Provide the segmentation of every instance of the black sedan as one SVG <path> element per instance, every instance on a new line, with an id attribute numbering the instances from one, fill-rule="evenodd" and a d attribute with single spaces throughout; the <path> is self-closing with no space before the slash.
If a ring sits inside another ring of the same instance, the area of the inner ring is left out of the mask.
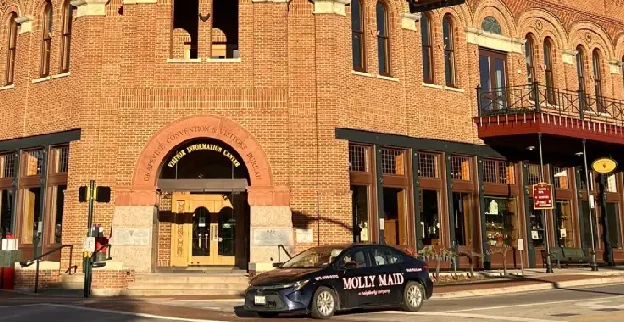
<path id="1" fill-rule="evenodd" d="M 324 319 L 332 317 L 336 311 L 357 308 L 399 307 L 407 311 L 419 311 L 425 301 L 433 295 L 433 284 L 429 277 L 428 267 L 426 263 L 391 246 L 364 244 L 350 244 L 313 247 L 297 255 L 274 270 L 258 275 L 251 280 L 245 296 L 245 310 L 256 313 L 262 317 L 274 317 L 281 313 L 303 311 L 315 318 Z"/>

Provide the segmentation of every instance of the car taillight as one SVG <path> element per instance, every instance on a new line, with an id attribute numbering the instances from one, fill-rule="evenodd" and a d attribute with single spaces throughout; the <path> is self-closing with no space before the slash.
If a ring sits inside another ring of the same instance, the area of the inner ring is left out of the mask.
<path id="1" fill-rule="evenodd" d="M 430 267 L 426 264 L 424 264 L 422 268 L 424 269 L 422 270 L 428 270 L 429 268 Z"/>

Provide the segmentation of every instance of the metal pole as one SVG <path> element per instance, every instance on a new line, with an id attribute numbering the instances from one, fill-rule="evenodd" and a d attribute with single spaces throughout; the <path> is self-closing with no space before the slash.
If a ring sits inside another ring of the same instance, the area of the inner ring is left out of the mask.
<path id="1" fill-rule="evenodd" d="M 90 180 L 89 187 L 87 194 L 88 202 L 88 221 L 87 225 L 88 227 L 87 237 L 92 237 L 92 227 L 94 202 L 95 182 L 94 180 Z M 84 256 L 83 264 L 84 278 L 84 297 L 88 298 L 90 294 L 91 276 L 91 262 L 89 256 Z"/>
<path id="2" fill-rule="evenodd" d="M 583 148 L 583 155 L 584 165 L 586 184 L 587 197 L 589 205 L 589 215 L 591 238 L 591 259 L 590 266 L 592 271 L 598 271 L 598 267 L 596 261 L 595 241 L 594 236 L 594 230 L 592 210 L 593 209 L 592 204 L 590 198 L 593 185 L 591 184 L 588 166 L 587 162 L 586 145 L 586 140 L 584 139 L 582 140 Z"/>
<path id="3" fill-rule="evenodd" d="M 547 224 L 546 215 L 546 210 L 541 210 L 542 223 L 544 228 L 544 233 L 546 252 L 547 255 L 546 260 L 546 273 L 553 273 L 550 249 L 549 238 L 549 229 Z M 543 162 L 542 139 L 542 135 L 540 132 L 538 135 L 539 150 L 540 164 L 540 181 L 544 183 L 544 166 Z"/>

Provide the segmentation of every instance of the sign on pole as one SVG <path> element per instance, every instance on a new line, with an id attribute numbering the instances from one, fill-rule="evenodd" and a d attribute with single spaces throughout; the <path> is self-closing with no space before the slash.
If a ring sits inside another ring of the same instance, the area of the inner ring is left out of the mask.
<path id="1" fill-rule="evenodd" d="M 83 251 L 92 253 L 95 252 L 96 244 L 95 237 L 86 237 L 83 244 Z"/>
<path id="2" fill-rule="evenodd" d="M 608 174 L 614 171 L 617 167 L 617 162 L 614 160 L 610 158 L 606 157 L 596 159 L 591 166 L 594 171 L 601 174 Z"/>
<path id="3" fill-rule="evenodd" d="M 553 190 L 551 184 L 543 183 L 533 184 L 533 190 L 534 210 L 550 210 L 554 208 L 553 201 Z"/>

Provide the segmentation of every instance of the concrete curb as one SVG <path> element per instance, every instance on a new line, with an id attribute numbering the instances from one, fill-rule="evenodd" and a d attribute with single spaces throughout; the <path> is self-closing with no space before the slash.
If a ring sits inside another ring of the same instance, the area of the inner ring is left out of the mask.
<path id="1" fill-rule="evenodd" d="M 481 296 L 485 296 L 517 293 L 565 288 L 581 286 L 585 286 L 609 284 L 624 283 L 624 276 L 617 277 L 605 277 L 576 280 L 557 282 L 543 282 L 526 285 L 505 287 L 488 289 L 479 289 L 453 292 L 441 293 L 436 294 L 435 289 L 432 299 L 451 299 Z"/>

